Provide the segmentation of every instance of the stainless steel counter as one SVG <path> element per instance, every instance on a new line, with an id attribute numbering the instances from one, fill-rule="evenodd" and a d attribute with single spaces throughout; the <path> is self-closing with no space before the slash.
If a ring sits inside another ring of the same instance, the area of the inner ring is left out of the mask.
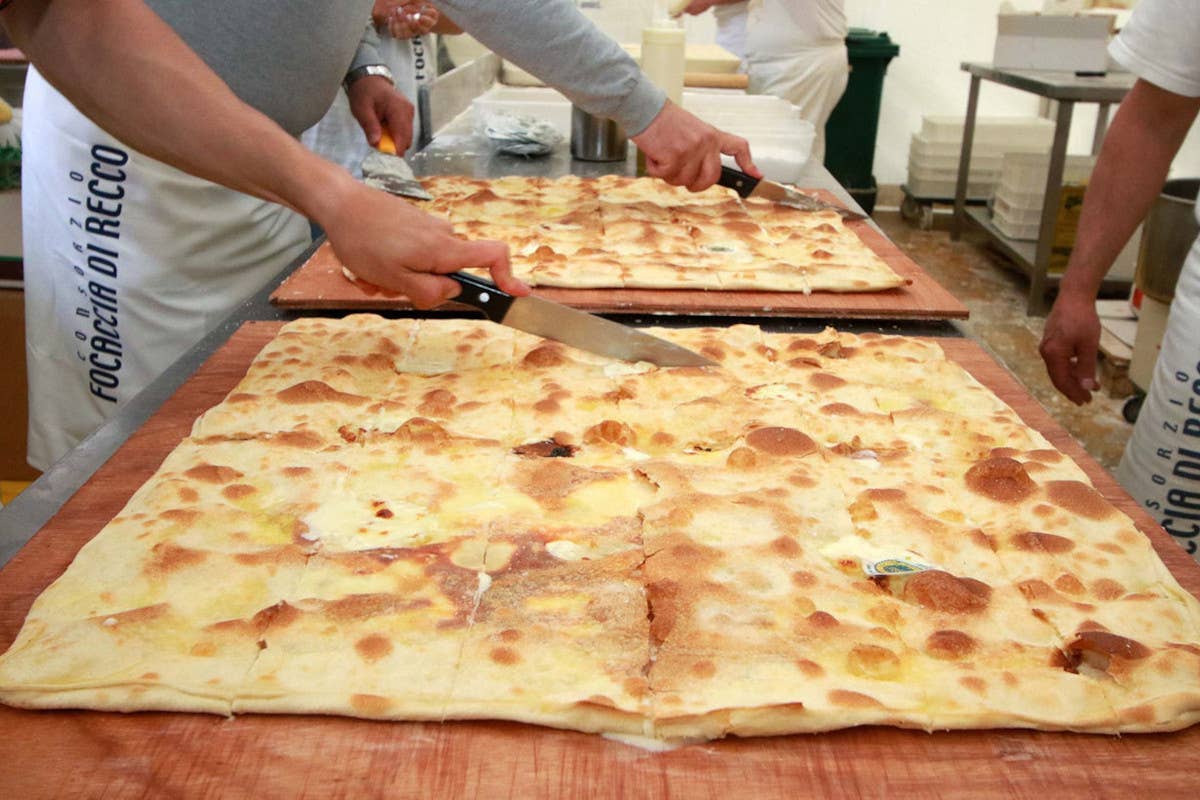
<path id="1" fill-rule="evenodd" d="M 114 416 L 0 512 L 0 566 L 8 562 L 94 472 L 125 442 L 244 321 L 255 320 L 289 320 L 303 315 L 339 317 L 352 312 L 340 311 L 302 313 L 278 309 L 269 302 L 269 296 L 284 278 L 309 259 L 320 239 L 164 372 L 155 382 L 126 404 Z M 635 174 L 632 154 L 624 163 L 594 163 L 571 160 L 566 143 L 544 158 L 525 158 L 496 153 L 484 137 L 472 131 L 469 122 L 460 117 L 440 132 L 427 147 L 412 159 L 416 174 L 465 174 L 482 178 L 523 175 L 555 177 L 570 174 L 592 177 L 610 173 Z M 961 336 L 954 323 L 933 321 L 881 321 L 769 318 L 756 318 L 625 315 L 605 315 L 633 325 L 705 326 L 752 322 L 772 331 L 813 332 L 832 324 L 851 332 L 873 331 L 921 336 Z M 801 186 L 828 189 L 848 207 L 861 210 L 851 197 L 819 163 L 806 166 Z M 435 316 L 442 317 L 471 316 L 470 312 L 391 312 L 380 312 L 387 317 Z"/>

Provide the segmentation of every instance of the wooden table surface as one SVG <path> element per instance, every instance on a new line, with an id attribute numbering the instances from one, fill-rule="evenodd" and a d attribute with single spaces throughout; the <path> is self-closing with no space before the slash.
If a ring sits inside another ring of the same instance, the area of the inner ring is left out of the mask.
<path id="1" fill-rule="evenodd" d="M 656 754 L 590 735 L 504 722 L 388 723 L 333 717 L 251 715 L 229 719 L 200 714 L 27 711 L 0 707 L 0 798 L 70 797 L 411 797 L 632 798 L 832 797 L 938 798 L 943 797 L 1193 797 L 1200 796 L 1200 725 L 1174 734 L 1110 736 L 1004 730 L 926 733 L 878 726 L 813 735 L 724 740 Z M 64 570 L 81 546 L 112 517 L 189 429 L 194 417 L 223 398 L 281 323 L 247 323 L 61 510 L 0 573 L 0 648 L 11 644 L 35 595 Z M 1100 491 L 1136 520 L 1183 586 L 1200 594 L 1200 569 L 1039 406 L 1002 367 L 969 340 L 938 339 L 945 350 L 1086 470 Z"/>
<path id="2" fill-rule="evenodd" d="M 912 281 L 906 286 L 879 292 L 817 292 L 807 295 L 796 292 L 720 291 L 673 289 L 571 289 L 538 286 L 534 291 L 544 298 L 595 313 L 712 314 L 716 315 L 899 319 L 966 319 L 969 310 L 879 231 L 864 221 L 851 221 L 847 226 L 900 276 Z M 405 295 L 344 278 L 342 266 L 328 242 L 274 291 L 270 301 L 281 307 L 299 309 L 412 309 Z M 836 201 L 834 194 L 823 190 L 815 193 L 827 200 Z"/>

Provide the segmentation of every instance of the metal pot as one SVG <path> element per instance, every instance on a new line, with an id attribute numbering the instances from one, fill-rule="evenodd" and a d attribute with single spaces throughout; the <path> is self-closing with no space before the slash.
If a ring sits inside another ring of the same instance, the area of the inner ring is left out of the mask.
<path id="1" fill-rule="evenodd" d="M 1200 231 L 1195 215 L 1195 207 L 1200 184 L 1200 178 L 1168 180 L 1145 220 L 1134 284 L 1147 295 L 1165 303 L 1170 303 L 1174 295 L 1175 287 L 1187 254 Z"/>
<path id="2" fill-rule="evenodd" d="M 627 138 L 621 126 L 613 120 L 595 116 L 574 105 L 573 104 L 570 148 L 573 158 L 587 161 L 608 162 L 626 160 Z"/>

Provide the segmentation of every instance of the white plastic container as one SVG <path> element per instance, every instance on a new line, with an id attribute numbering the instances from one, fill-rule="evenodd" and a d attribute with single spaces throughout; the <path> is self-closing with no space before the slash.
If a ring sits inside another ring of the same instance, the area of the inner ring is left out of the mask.
<path id="1" fill-rule="evenodd" d="M 500 111 L 541 119 L 552 125 L 556 131 L 565 137 L 569 136 L 571 124 L 571 104 L 563 95 L 556 90 L 544 87 L 519 87 L 497 86 L 489 90 L 472 101 L 473 114 L 477 123 L 483 122 L 490 114 Z"/>
<path id="2" fill-rule="evenodd" d="M 956 167 L 961 154 L 961 140 L 946 140 L 930 139 L 918 133 L 912 136 L 910 143 L 910 156 L 915 156 L 924 163 L 936 162 L 941 163 L 952 162 Z M 1046 153 L 1048 148 L 1038 143 L 1031 143 L 1024 140 L 1008 143 L 975 144 L 972 149 L 971 162 L 973 169 L 977 162 L 988 164 L 990 169 L 999 170 L 1001 160 L 1004 154 L 1009 152 L 1030 153 Z"/>
<path id="3" fill-rule="evenodd" d="M 1004 202 L 1010 209 L 1023 211 L 1034 210 L 1040 214 L 1044 199 L 1044 191 L 1040 190 L 1033 192 L 1019 190 L 1001 179 L 994 189 L 994 199 L 998 201 L 1002 198 Z"/>
<path id="4" fill-rule="evenodd" d="M 1042 209 L 1042 199 L 1039 195 L 1033 203 L 1013 202 L 1005 192 L 998 187 L 991 201 L 991 205 L 993 214 L 1003 216 L 1012 224 L 1019 225 L 1040 224 Z"/>
<path id="5" fill-rule="evenodd" d="M 910 171 L 906 185 L 910 194 L 916 197 L 952 200 L 955 196 L 958 176 L 944 177 L 943 173 L 934 172 L 928 174 Z M 982 180 L 968 179 L 966 198 L 972 200 L 983 200 L 988 198 L 994 187 L 994 180 Z"/>
<path id="6" fill-rule="evenodd" d="M 1012 219 L 1000 212 L 994 210 L 992 220 L 998 230 L 1010 239 L 1019 240 L 1035 241 L 1039 238 L 1040 226 L 1040 216 L 1032 222 L 1025 222 L 1018 219 Z"/>
<path id="7" fill-rule="evenodd" d="M 778 97 L 727 91 L 711 92 L 688 90 L 682 94 L 682 107 L 709 123 L 747 139 L 756 163 L 769 179 L 790 183 L 796 182 L 809 158 L 815 135 L 814 127 L 801 117 L 797 107 Z M 571 104 L 560 92 L 547 87 L 515 87 L 499 85 L 491 88 L 472 102 L 472 112 L 478 124 L 490 113 L 503 111 L 545 120 L 566 138 L 570 134 Z"/>
<path id="8" fill-rule="evenodd" d="M 1049 168 L 1049 154 L 1011 153 L 1004 156 L 999 180 L 1012 192 L 1020 194 L 1044 192 Z M 1088 181 L 1095 163 L 1095 156 L 1067 156 L 1063 172 L 1063 184 L 1082 184 Z"/>
<path id="9" fill-rule="evenodd" d="M 995 117 L 977 116 L 972 147 L 983 145 L 1002 145 L 1006 147 L 1049 150 L 1053 141 L 1054 123 L 1045 119 L 1034 117 Z M 955 116 L 924 116 L 922 122 L 921 137 L 928 141 L 961 142 L 965 125 L 965 118 Z"/>
<path id="10" fill-rule="evenodd" d="M 910 146 L 909 157 L 910 169 L 914 167 L 923 170 L 953 170 L 957 171 L 960 159 L 959 152 L 937 154 L 919 146 L 915 140 Z M 1000 173 L 1002 154 L 973 154 L 970 164 L 970 171 L 972 175 L 979 173 Z"/>
<path id="11" fill-rule="evenodd" d="M 957 165 L 949 167 L 926 167 L 909 160 L 909 179 L 916 178 L 926 181 L 947 181 L 953 184 L 957 181 L 958 175 Z M 999 172 L 994 170 L 972 170 L 968 176 L 968 183 L 989 183 L 989 193 L 999 179 Z"/>

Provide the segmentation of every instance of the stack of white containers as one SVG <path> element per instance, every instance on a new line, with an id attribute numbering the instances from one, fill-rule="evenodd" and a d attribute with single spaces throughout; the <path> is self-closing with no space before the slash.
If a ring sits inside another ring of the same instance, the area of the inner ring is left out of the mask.
<path id="1" fill-rule="evenodd" d="M 991 201 L 993 222 L 999 231 L 1009 238 L 1021 240 L 1038 240 L 1050 156 L 1043 154 L 1030 154 L 1010 153 L 1003 157 L 1000 178 Z M 1064 186 L 1086 184 L 1095 162 L 1095 156 L 1068 156 L 1065 163 L 1062 182 Z"/>
<path id="2" fill-rule="evenodd" d="M 1007 153 L 1047 153 L 1052 145 L 1054 126 L 1049 120 L 1026 117 L 976 117 L 966 198 L 981 201 L 989 197 L 1000 179 L 1003 156 Z M 949 199 L 955 196 L 964 125 L 963 117 L 941 116 L 925 116 L 920 133 L 913 135 L 910 146 L 907 187 L 909 194 L 916 198 Z"/>

